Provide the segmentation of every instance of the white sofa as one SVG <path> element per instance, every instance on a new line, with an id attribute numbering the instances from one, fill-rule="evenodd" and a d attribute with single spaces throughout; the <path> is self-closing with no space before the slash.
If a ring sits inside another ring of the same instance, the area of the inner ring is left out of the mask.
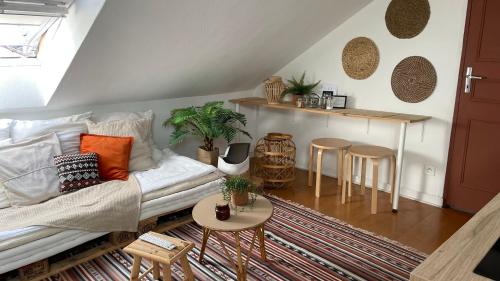
<path id="1" fill-rule="evenodd" d="M 158 163 L 157 167 L 142 171 L 133 172 L 140 186 L 142 193 L 142 201 L 139 219 L 143 220 L 194 206 L 201 199 L 212 194 L 219 192 L 223 174 L 214 167 L 183 156 L 179 156 L 167 149 L 161 151 L 154 148 L 152 137 L 151 127 L 153 115 L 151 111 L 135 113 L 111 113 L 99 118 L 93 118 L 91 122 L 108 122 L 128 120 L 148 120 L 141 136 L 135 136 L 137 141 L 141 140 L 143 147 L 149 148 L 150 158 Z M 92 232 L 35 225 L 19 229 L 11 229 L 7 231 L 0 231 L 0 279 L 2 274 L 29 264 L 42 260 L 91 240 L 107 234 L 107 232 Z M 87 113 L 47 120 L 20 120 L 0 119 L 0 155 L 2 145 L 7 150 L 11 146 L 31 137 L 37 137 L 49 133 L 58 137 L 61 148 L 60 153 L 79 153 L 80 141 L 80 133 L 86 133 L 91 123 L 86 121 L 93 116 L 91 112 Z M 0 211 L 12 208 L 6 196 L 1 183 L 6 183 L 6 177 L 0 177 Z M 8 163 L 0 164 L 6 167 Z"/>

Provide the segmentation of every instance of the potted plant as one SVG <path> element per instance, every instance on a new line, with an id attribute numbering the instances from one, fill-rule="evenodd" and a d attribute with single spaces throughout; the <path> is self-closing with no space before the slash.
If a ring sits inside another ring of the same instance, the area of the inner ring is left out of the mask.
<path id="1" fill-rule="evenodd" d="M 305 96 L 310 95 L 315 87 L 319 85 L 321 81 L 319 81 L 315 83 L 309 84 L 305 84 L 305 75 L 306 73 L 304 72 L 301 77 L 299 81 L 294 77 L 293 78 L 293 75 L 291 80 L 287 80 L 289 84 L 289 85 L 286 90 L 282 93 L 282 97 L 289 94 L 293 94 L 293 98 L 292 101 L 295 105 L 297 97 L 301 97 Z"/>
<path id="2" fill-rule="evenodd" d="M 193 136 L 203 139 L 203 144 L 198 149 L 197 157 L 200 162 L 216 166 L 219 154 L 219 149 L 214 146 L 214 139 L 222 137 L 229 143 L 236 137 L 239 132 L 251 138 L 250 134 L 246 131 L 239 128 L 238 125 L 241 124 L 245 126 L 247 121 L 245 115 L 233 111 L 229 109 L 224 108 L 222 100 L 221 101 L 209 102 L 199 108 L 194 106 L 172 110 L 170 118 L 164 121 L 163 126 L 173 126 L 174 130 L 170 137 L 170 144 L 176 144 L 181 142 L 188 136 Z"/>
<path id="3" fill-rule="evenodd" d="M 227 202 L 232 201 L 233 205 L 238 206 L 243 206 L 249 204 L 249 196 L 250 194 L 251 204 L 255 202 L 257 194 L 260 194 L 260 192 L 253 183 L 249 180 L 241 176 L 232 176 L 226 180 L 222 188 L 223 199 Z"/>

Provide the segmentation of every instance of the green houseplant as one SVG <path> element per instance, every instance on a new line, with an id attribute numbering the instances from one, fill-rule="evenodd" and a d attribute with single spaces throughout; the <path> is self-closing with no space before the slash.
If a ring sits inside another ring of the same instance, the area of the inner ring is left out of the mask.
<path id="1" fill-rule="evenodd" d="M 214 140 L 218 138 L 222 137 L 229 143 L 236 137 L 239 132 L 251 138 L 250 134 L 246 131 L 239 128 L 239 124 L 245 126 L 247 121 L 245 115 L 233 111 L 229 109 L 224 108 L 222 100 L 221 101 L 209 102 L 199 108 L 194 106 L 171 110 L 171 117 L 164 121 L 163 126 L 173 126 L 174 130 L 170 137 L 170 144 L 176 144 L 181 142 L 188 136 L 194 136 L 202 139 L 203 143 L 198 150 L 198 160 L 202 162 L 216 166 L 219 153 L 218 147 L 214 147 Z"/>
<path id="2" fill-rule="evenodd" d="M 251 205 L 255 202 L 257 194 L 260 194 L 260 190 L 249 180 L 241 176 L 232 176 L 226 180 L 222 188 L 223 199 L 227 202 L 231 201 L 236 206 L 243 206 L 249 204 L 249 193 L 251 200 Z"/>
<path id="3" fill-rule="evenodd" d="M 294 101 L 295 103 L 295 99 L 300 96 L 304 96 L 309 95 L 312 93 L 313 89 L 319 85 L 321 81 L 319 81 L 315 83 L 309 84 L 305 84 L 305 76 L 306 72 L 303 72 L 302 76 L 301 76 L 300 80 L 297 80 L 293 75 L 291 80 L 287 80 L 289 84 L 287 88 L 282 94 L 282 96 L 288 95 L 289 94 L 293 94 L 294 96 L 293 102 Z"/>

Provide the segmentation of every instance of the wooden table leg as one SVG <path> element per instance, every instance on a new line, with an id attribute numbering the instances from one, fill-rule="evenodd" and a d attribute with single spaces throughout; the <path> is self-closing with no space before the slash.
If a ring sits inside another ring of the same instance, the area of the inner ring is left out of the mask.
<path id="1" fill-rule="evenodd" d="M 354 158 L 352 154 L 349 154 L 348 161 L 348 180 L 349 180 L 347 193 L 349 198 L 350 197 L 352 196 L 352 187 L 353 169 L 353 158 Z"/>
<path id="2" fill-rule="evenodd" d="M 379 160 L 373 160 L 373 177 L 372 175 L 373 180 L 372 185 L 371 212 L 372 214 L 376 214 L 377 212 L 377 205 L 378 185 L 378 176 L 379 164 Z"/>
<path id="3" fill-rule="evenodd" d="M 142 257 L 133 255 L 133 264 L 131 272 L 130 281 L 137 281 L 139 276 Z"/>
<path id="4" fill-rule="evenodd" d="M 265 246 L 265 240 L 264 225 L 263 225 L 258 228 L 259 242 L 259 246 L 261 258 L 263 261 L 267 261 Z"/>
<path id="5" fill-rule="evenodd" d="M 317 161 L 316 178 L 316 186 L 315 195 L 318 199 L 321 195 L 321 185 L 322 167 L 322 159 L 323 149 L 318 149 Z"/>
<path id="6" fill-rule="evenodd" d="M 314 148 L 312 144 L 310 144 L 309 156 L 308 171 L 308 186 L 312 186 L 313 184 L 313 171 L 314 153 Z"/>
<path id="7" fill-rule="evenodd" d="M 339 149 L 338 151 L 337 149 L 337 182 L 338 186 L 340 186 L 342 185 L 343 161 L 343 149 Z"/>
<path id="8" fill-rule="evenodd" d="M 153 262 L 153 277 L 155 280 L 159 280 L 160 276 L 160 270 L 159 263 L 154 261 Z"/>
<path id="9" fill-rule="evenodd" d="M 241 247 L 239 232 L 235 232 L 236 248 L 236 254 L 237 262 L 236 260 L 237 266 L 237 271 L 238 281 L 245 281 L 246 279 L 246 269 L 243 262 Z"/>
<path id="10" fill-rule="evenodd" d="M 344 175 L 342 185 L 341 196 L 341 200 L 342 204 L 345 204 L 346 200 L 346 196 L 347 182 L 349 179 L 348 172 L 349 154 L 346 154 L 344 157 L 343 165 L 344 163 L 343 171 Z"/>
<path id="11" fill-rule="evenodd" d="M 163 281 L 170 281 L 172 280 L 171 275 L 171 265 L 169 264 L 163 264 Z"/>
<path id="12" fill-rule="evenodd" d="M 203 228 L 203 233 L 202 244 L 199 257 L 199 261 L 200 263 L 202 262 L 207 243 L 211 233 L 211 230 L 207 228 Z"/>
<path id="13" fill-rule="evenodd" d="M 361 183 L 360 181 L 361 189 L 361 194 L 365 195 L 366 183 L 366 169 L 367 159 L 365 159 L 362 157 L 360 158 L 361 164 Z"/>
<path id="14" fill-rule="evenodd" d="M 185 277 L 184 280 L 189 281 L 194 281 L 194 277 L 191 267 L 187 258 L 187 256 L 184 256 L 180 258 L 180 260 L 184 273 Z"/>

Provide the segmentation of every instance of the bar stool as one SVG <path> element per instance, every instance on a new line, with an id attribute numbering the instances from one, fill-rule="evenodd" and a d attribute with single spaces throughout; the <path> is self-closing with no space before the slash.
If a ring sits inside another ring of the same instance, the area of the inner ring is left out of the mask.
<path id="1" fill-rule="evenodd" d="M 377 213 L 377 202 L 378 180 L 378 172 L 380 160 L 389 158 L 390 162 L 390 187 L 391 185 L 390 200 L 392 204 L 395 179 L 396 161 L 394 151 L 388 148 L 378 146 L 366 145 L 360 145 L 358 146 L 352 146 L 345 157 L 345 162 L 347 166 L 345 179 L 342 185 L 342 204 L 345 204 L 346 198 L 346 189 L 347 181 L 349 181 L 347 193 L 348 193 L 348 197 L 351 197 L 352 191 L 353 161 L 353 157 L 359 157 L 361 162 L 361 192 L 364 196 L 365 191 L 366 169 L 366 163 L 369 158 L 373 164 L 372 187 L 371 210 L 372 215 Z"/>
<path id="2" fill-rule="evenodd" d="M 321 138 L 312 140 L 310 147 L 310 155 L 308 169 L 308 186 L 313 186 L 313 172 L 314 152 L 314 148 L 318 149 L 317 156 L 316 181 L 316 186 L 315 195 L 318 199 L 321 194 L 321 182 L 322 160 L 322 155 L 324 150 L 337 150 L 337 172 L 338 184 L 340 187 L 342 183 L 344 160 L 345 154 L 349 148 L 352 144 L 346 140 L 335 138 Z"/>

